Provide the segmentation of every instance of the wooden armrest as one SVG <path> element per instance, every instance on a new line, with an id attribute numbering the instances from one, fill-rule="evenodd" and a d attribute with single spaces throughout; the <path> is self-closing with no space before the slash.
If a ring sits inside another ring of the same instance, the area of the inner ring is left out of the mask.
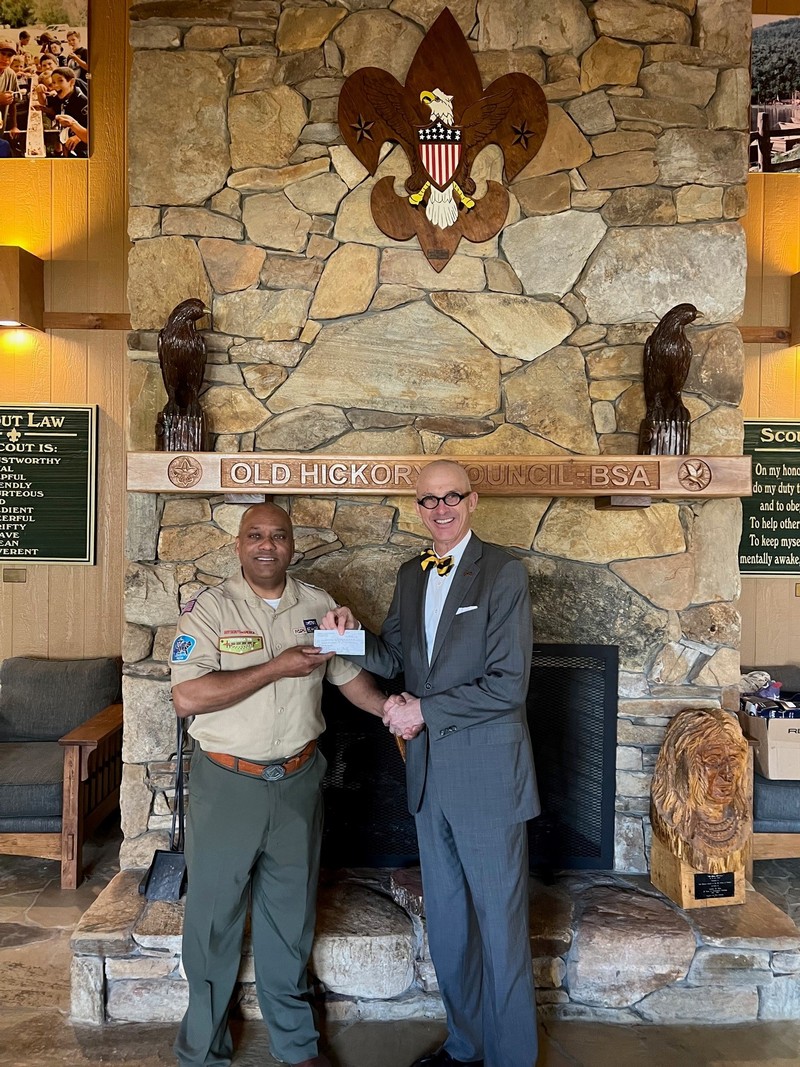
<path id="1" fill-rule="evenodd" d="M 59 744 L 63 746 L 79 745 L 94 748 L 103 740 L 110 736 L 122 727 L 123 717 L 122 703 L 107 706 L 91 718 L 74 729 L 59 739 Z"/>

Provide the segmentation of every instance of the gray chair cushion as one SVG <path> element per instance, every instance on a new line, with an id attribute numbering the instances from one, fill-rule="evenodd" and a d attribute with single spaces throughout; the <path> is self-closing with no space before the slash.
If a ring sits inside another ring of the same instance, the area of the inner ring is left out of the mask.
<path id="1" fill-rule="evenodd" d="M 120 699 L 120 668 L 117 660 L 110 658 L 71 660 L 55 660 L 30 657 L 14 657 L 4 660 L 0 667 L 0 742 L 33 741 L 55 741 L 108 705 Z"/>
<path id="2" fill-rule="evenodd" d="M 767 779 L 756 773 L 754 777 L 754 832 L 771 832 L 800 833 L 800 781 L 789 780 L 787 781 Z"/>
<path id="3" fill-rule="evenodd" d="M 1 819 L 57 818 L 60 825 L 63 797 L 62 791 L 64 758 L 64 749 L 56 742 L 0 743 L 0 815 Z M 42 829 L 38 826 L 31 829 Z"/>
<path id="4" fill-rule="evenodd" d="M 0 835 L 8 833 L 17 834 L 40 833 L 62 833 L 62 820 L 61 816 L 49 818 L 13 818 L 5 819 L 0 816 Z"/>

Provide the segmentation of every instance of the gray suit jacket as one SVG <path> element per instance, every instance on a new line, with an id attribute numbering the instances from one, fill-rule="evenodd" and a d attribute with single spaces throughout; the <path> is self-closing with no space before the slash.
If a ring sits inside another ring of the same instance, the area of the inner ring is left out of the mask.
<path id="1" fill-rule="evenodd" d="M 424 623 L 424 602 L 427 573 L 422 571 L 418 556 L 408 561 L 399 570 L 394 597 L 380 636 L 366 632 L 366 655 L 355 660 L 374 673 L 388 678 L 404 671 L 406 690 L 419 697 L 427 729 L 407 745 L 406 764 L 409 810 L 418 812 L 427 779 L 431 778 L 446 816 L 454 824 L 496 826 L 527 820 L 540 813 L 526 715 L 526 700 L 532 651 L 532 622 L 527 573 L 522 563 L 497 546 L 483 542 L 473 533 L 455 574 L 442 613 L 430 662 L 427 656 Z"/>

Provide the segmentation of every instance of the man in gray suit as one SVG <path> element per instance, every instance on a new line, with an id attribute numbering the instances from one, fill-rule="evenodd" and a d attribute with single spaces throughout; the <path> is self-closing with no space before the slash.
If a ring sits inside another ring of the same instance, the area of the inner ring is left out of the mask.
<path id="1" fill-rule="evenodd" d="M 366 633 L 366 654 L 355 661 L 387 679 L 403 671 L 408 692 L 388 699 L 383 718 L 393 733 L 406 739 L 408 806 L 416 818 L 430 949 L 447 1015 L 448 1035 L 442 1048 L 415 1061 L 414 1067 L 479 1067 L 534 1067 L 537 1056 L 536 1016 L 528 924 L 528 871 L 526 821 L 540 812 L 525 710 L 532 644 L 531 608 L 525 567 L 503 549 L 481 541 L 469 528 L 478 498 L 460 464 L 437 460 L 424 467 L 416 485 L 417 513 L 433 537 L 433 550 L 401 565 L 392 603 L 380 636 Z M 361 625 L 346 606 L 324 615 L 322 628 L 357 628 Z"/>

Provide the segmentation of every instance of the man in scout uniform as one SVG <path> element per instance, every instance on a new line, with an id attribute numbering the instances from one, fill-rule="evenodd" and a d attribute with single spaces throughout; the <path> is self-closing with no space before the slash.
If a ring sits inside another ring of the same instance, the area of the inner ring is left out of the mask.
<path id="1" fill-rule="evenodd" d="M 242 573 L 204 592 L 184 606 L 171 654 L 173 700 L 178 716 L 195 716 L 189 731 L 197 744 L 190 777 L 186 853 L 189 880 L 183 931 L 183 964 L 189 985 L 189 1004 L 174 1047 L 181 1067 L 226 1067 L 231 1062 L 232 1043 L 227 1021 L 229 1003 L 239 969 L 242 940 L 249 898 L 257 993 L 274 1056 L 297 1067 L 331 1067 L 326 1056 L 319 1054 L 306 970 L 313 939 L 322 819 L 320 786 L 327 764 L 315 744 L 325 725 L 321 712 L 322 680 L 327 676 L 354 705 L 381 716 L 385 698 L 370 675 L 331 653 L 323 654 L 313 645 L 313 631 L 335 602 L 322 590 L 286 576 L 293 554 L 292 526 L 287 512 L 273 504 L 258 504 L 244 512 L 235 545 Z"/>

